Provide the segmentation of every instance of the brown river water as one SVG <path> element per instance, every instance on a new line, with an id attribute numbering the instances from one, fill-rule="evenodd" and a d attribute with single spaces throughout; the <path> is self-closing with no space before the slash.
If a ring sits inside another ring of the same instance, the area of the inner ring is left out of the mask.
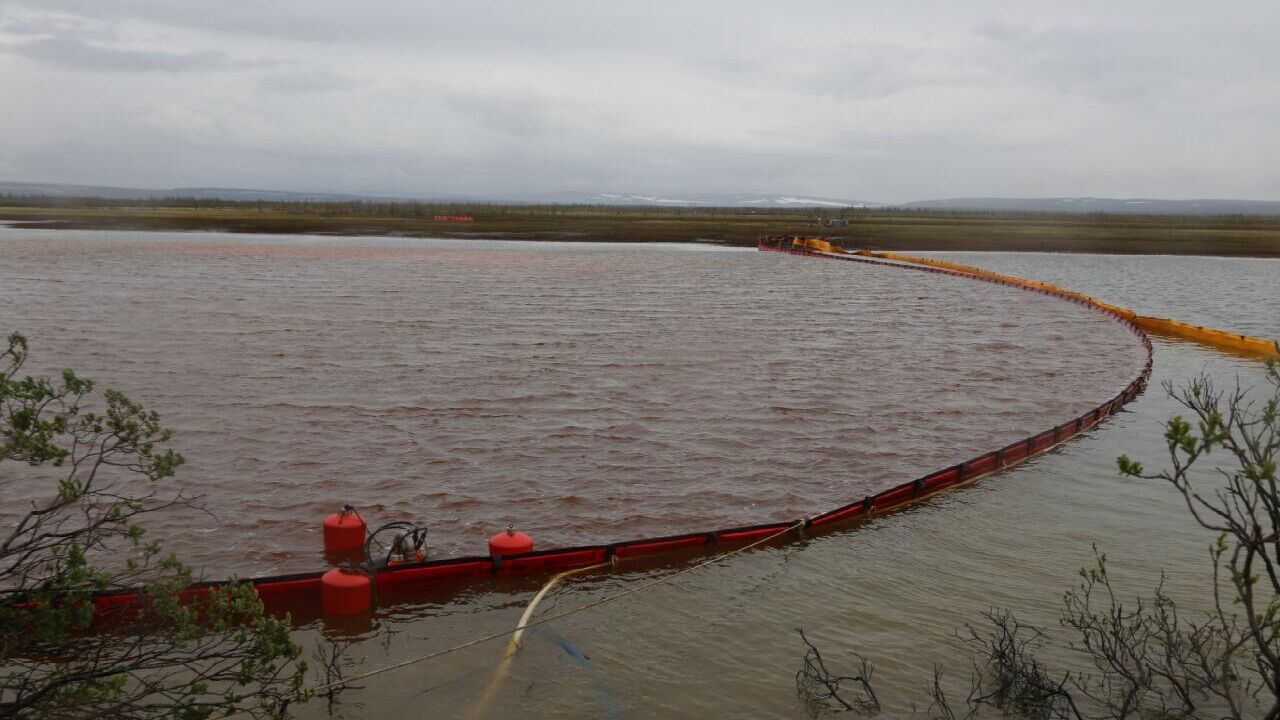
<path id="1" fill-rule="evenodd" d="M 187 458 L 181 485 L 202 495 L 218 521 L 196 514 L 156 519 L 152 529 L 211 576 L 316 569 L 320 518 L 338 504 L 351 501 L 377 520 L 407 518 L 428 522 L 436 555 L 482 552 L 485 535 L 514 521 L 545 546 L 619 539 L 797 516 L 836 505 L 1045 428 L 1109 398 L 1138 371 L 1144 356 L 1131 334 L 1102 316 L 1069 303 L 989 283 L 773 254 L 683 246 L 625 246 L 343 238 L 17 231 L 0 229 L 0 328 L 26 330 L 34 344 L 33 370 L 74 367 L 162 412 Z M 542 605 L 541 617 L 665 577 L 672 582 L 529 631 L 487 717 L 604 718 L 810 717 L 793 686 L 805 650 L 795 630 L 802 626 L 836 672 L 852 671 L 853 650 L 872 658 L 886 717 L 908 716 L 938 665 L 954 694 L 963 697 L 970 662 L 953 631 L 992 606 L 1014 607 L 1022 618 L 1054 630 L 1058 602 L 1097 543 L 1128 590 L 1147 590 L 1163 570 L 1176 597 L 1202 601 L 1210 538 L 1191 525 L 1168 487 L 1117 479 L 1113 459 L 1124 451 L 1158 468 L 1162 455 L 1159 422 L 1174 411 L 1158 386 L 1201 371 L 1250 385 L 1262 376 L 1257 363 L 1186 344 L 1159 340 L 1152 389 L 1121 414 L 1053 452 L 968 488 L 843 532 L 740 554 L 691 575 L 674 576 L 687 562 L 587 574 L 566 583 Z M 982 253 L 949 258 L 1053 282 L 1157 314 L 1268 336 L 1280 335 L 1274 293 L 1280 261 Z M 382 610 L 348 653 L 351 673 L 383 667 L 513 627 L 540 579 L 499 577 Z M 489 643 L 362 681 L 338 709 L 347 716 L 470 717 L 502 654 L 501 643 Z M 338 630 L 317 622 L 299 629 L 298 639 L 312 646 Z M 31 487 L 6 478 L 7 512 Z M 1045 650 L 1043 659 L 1070 667 L 1074 656 Z M 326 717 L 322 701 L 298 709 L 304 717 Z"/>
<path id="2" fill-rule="evenodd" d="M 1131 334 L 1097 313 L 1027 292 L 917 273 L 798 262 L 778 255 L 691 247 L 491 243 L 8 231 L 1 246 L 0 302 L 6 325 L 32 336 L 34 369 L 68 366 L 159 411 L 187 459 L 179 485 L 200 497 L 212 517 L 174 511 L 150 523 L 150 530 L 206 574 L 243 576 L 318 569 L 319 519 L 348 502 L 371 520 L 411 519 L 429 524 L 435 556 L 484 552 L 486 536 L 514 522 L 545 547 L 617 540 L 799 517 L 839 505 L 1068 419 L 1110 397 L 1134 375 L 1144 356 Z"/>

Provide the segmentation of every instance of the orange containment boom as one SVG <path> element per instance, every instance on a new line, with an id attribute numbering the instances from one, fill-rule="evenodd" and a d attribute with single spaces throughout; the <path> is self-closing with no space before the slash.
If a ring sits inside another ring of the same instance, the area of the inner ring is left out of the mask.
<path id="1" fill-rule="evenodd" d="M 976 267 L 933 258 L 918 257 L 895 252 L 859 250 L 855 254 L 871 257 L 950 270 L 988 279 L 1013 283 L 1059 296 L 1082 301 L 1106 309 L 1131 321 L 1145 331 L 1188 340 L 1212 347 L 1229 350 L 1252 356 L 1267 357 L 1280 356 L 1280 342 L 1196 325 L 1171 319 L 1140 315 L 1130 309 L 1110 304 L 1084 294 L 1063 289 L 1051 284 L 1007 275 Z"/>
<path id="2" fill-rule="evenodd" d="M 1135 315 L 1134 322 L 1145 330 L 1157 334 L 1182 338 L 1206 345 L 1263 357 L 1280 356 L 1280 341 L 1274 341 L 1186 323 L 1170 319 L 1149 316 Z"/>

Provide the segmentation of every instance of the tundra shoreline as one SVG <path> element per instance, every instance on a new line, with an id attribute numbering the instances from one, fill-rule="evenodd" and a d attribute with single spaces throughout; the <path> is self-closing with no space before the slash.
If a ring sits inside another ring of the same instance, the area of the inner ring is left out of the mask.
<path id="1" fill-rule="evenodd" d="M 279 203 L 200 201 L 142 201 L 138 203 L 90 199 L 31 202 L 0 198 L 0 223 L 17 228 L 258 233 L 607 242 L 671 242 L 753 247 L 761 235 L 826 235 L 844 238 L 848 246 L 911 251 L 992 251 L 1196 255 L 1280 258 L 1280 216 L 1183 216 L 924 211 L 884 209 L 767 209 L 385 203 Z"/>

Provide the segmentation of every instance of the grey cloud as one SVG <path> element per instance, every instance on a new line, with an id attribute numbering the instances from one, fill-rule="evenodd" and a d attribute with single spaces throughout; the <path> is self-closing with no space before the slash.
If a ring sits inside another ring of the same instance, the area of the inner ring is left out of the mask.
<path id="1" fill-rule="evenodd" d="M 293 95 L 333 92 L 352 88 L 356 84 L 350 77 L 325 68 L 309 66 L 284 66 L 263 74 L 258 78 L 258 87 L 269 92 Z"/>
<path id="2" fill-rule="evenodd" d="M 10 12 L 0 16 L 0 34 L 23 37 L 45 37 L 73 35 L 98 41 L 115 41 L 118 37 L 112 24 L 99 22 L 83 16 L 73 14 L 17 13 Z"/>
<path id="3" fill-rule="evenodd" d="M 791 192 L 886 201 L 950 195 L 1199 195 L 1280 196 L 1280 175 L 1270 163 L 1280 105 L 1274 70 L 1280 63 L 1280 4 L 1243 0 L 1228 13 L 1192 0 L 1075 3 L 913 0 L 859 6 L 836 0 L 789 4 L 720 0 L 624 4 L 571 0 L 559 2 L 423 3 L 417 0 L 387 0 L 365 10 L 334 0 L 183 0 L 10 0 L 0 14 L 0 79 L 11 102 L 0 116 L 4 173 L 19 179 L 146 186 L 231 185 L 341 191 L 510 193 L 605 189 L 626 192 Z"/>
<path id="4" fill-rule="evenodd" d="M 616 22 L 620 15 L 652 23 L 655 15 L 644 9 L 607 8 L 588 0 L 571 0 L 543 10 L 524 2 L 468 3 L 424 3 L 413 0 L 386 0 L 370 8 L 359 8 L 341 0 L 277 0 L 268 4 L 252 0 L 220 0 L 216 3 L 163 0 L 114 0 L 108 5 L 95 0 L 25 0 L 35 9 L 124 22 L 140 21 L 177 28 L 219 32 L 233 35 L 325 43 L 349 43 L 372 39 L 378 42 L 415 45 L 475 46 L 471 39 L 487 37 L 494 43 L 508 43 L 517 38 L 537 48 L 559 45 L 572 36 L 584 44 L 607 43 L 629 38 L 634 40 L 635 22 Z M 592 20 L 615 20 L 600 26 Z M 679 25 L 672 25 L 671 32 L 680 32 Z"/>
<path id="5" fill-rule="evenodd" d="M 1274 42 L 1274 28 L 1244 26 L 1230 27 L 1170 25 L 1153 22 L 1148 25 L 1099 23 L 1034 29 L 1028 24 L 987 23 L 978 30 L 994 52 L 992 61 L 1033 82 L 1042 83 L 1064 93 L 1078 94 L 1109 103 L 1132 104 L 1153 95 L 1172 96 L 1191 89 L 1199 93 L 1206 87 L 1256 82 L 1280 60 L 1280 46 Z"/>
<path id="6" fill-rule="evenodd" d="M 67 37 L 49 37 L 34 40 L 11 42 L 0 45 L 2 52 L 68 69 L 95 72 L 188 72 L 192 71 L 240 69 L 254 65 L 233 60 L 226 53 L 214 51 L 196 52 L 172 52 L 168 51 L 115 48 L 92 44 L 79 39 Z"/>
<path id="7" fill-rule="evenodd" d="M 949 84 L 962 80 L 967 73 L 963 68 L 951 64 L 944 51 L 923 42 L 910 43 L 870 40 L 818 46 L 799 53 L 778 55 L 767 53 L 716 64 L 710 66 L 734 83 L 769 82 L 779 88 L 814 97 L 841 100 L 875 100 L 925 87 Z"/>
<path id="8" fill-rule="evenodd" d="M 1184 64 L 1176 51 L 1162 47 L 1163 43 L 1135 42 L 1131 34 L 1108 29 L 1060 28 L 1038 31 L 1025 26 L 994 23 L 985 26 L 980 31 L 995 47 L 999 61 L 1063 92 L 1087 95 L 1103 101 L 1116 102 L 1138 97 L 1162 88 L 1154 82 Z"/>
<path id="9" fill-rule="evenodd" d="M 454 91 L 446 94 L 447 101 L 452 109 L 463 121 L 485 130 L 518 138 L 528 139 L 547 135 L 565 127 L 574 111 L 569 103 L 541 94 L 517 91 L 510 94 L 478 93 L 467 93 Z"/>

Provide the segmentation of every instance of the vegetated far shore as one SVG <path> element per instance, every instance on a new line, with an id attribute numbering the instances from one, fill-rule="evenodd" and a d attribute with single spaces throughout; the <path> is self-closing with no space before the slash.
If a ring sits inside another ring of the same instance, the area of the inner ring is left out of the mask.
<path id="1" fill-rule="evenodd" d="M 846 247 L 916 251 L 1019 251 L 1280 257 L 1280 216 L 1210 216 L 1067 214 L 838 208 L 800 209 L 618 207 L 579 205 L 511 205 L 460 203 L 344 202 L 283 202 L 162 199 L 131 201 L 79 198 L 0 197 L 0 223 L 27 228 L 354 235 L 469 239 L 504 239 L 611 242 L 691 242 L 753 247 L 762 234 L 828 235 L 843 238 Z"/>

